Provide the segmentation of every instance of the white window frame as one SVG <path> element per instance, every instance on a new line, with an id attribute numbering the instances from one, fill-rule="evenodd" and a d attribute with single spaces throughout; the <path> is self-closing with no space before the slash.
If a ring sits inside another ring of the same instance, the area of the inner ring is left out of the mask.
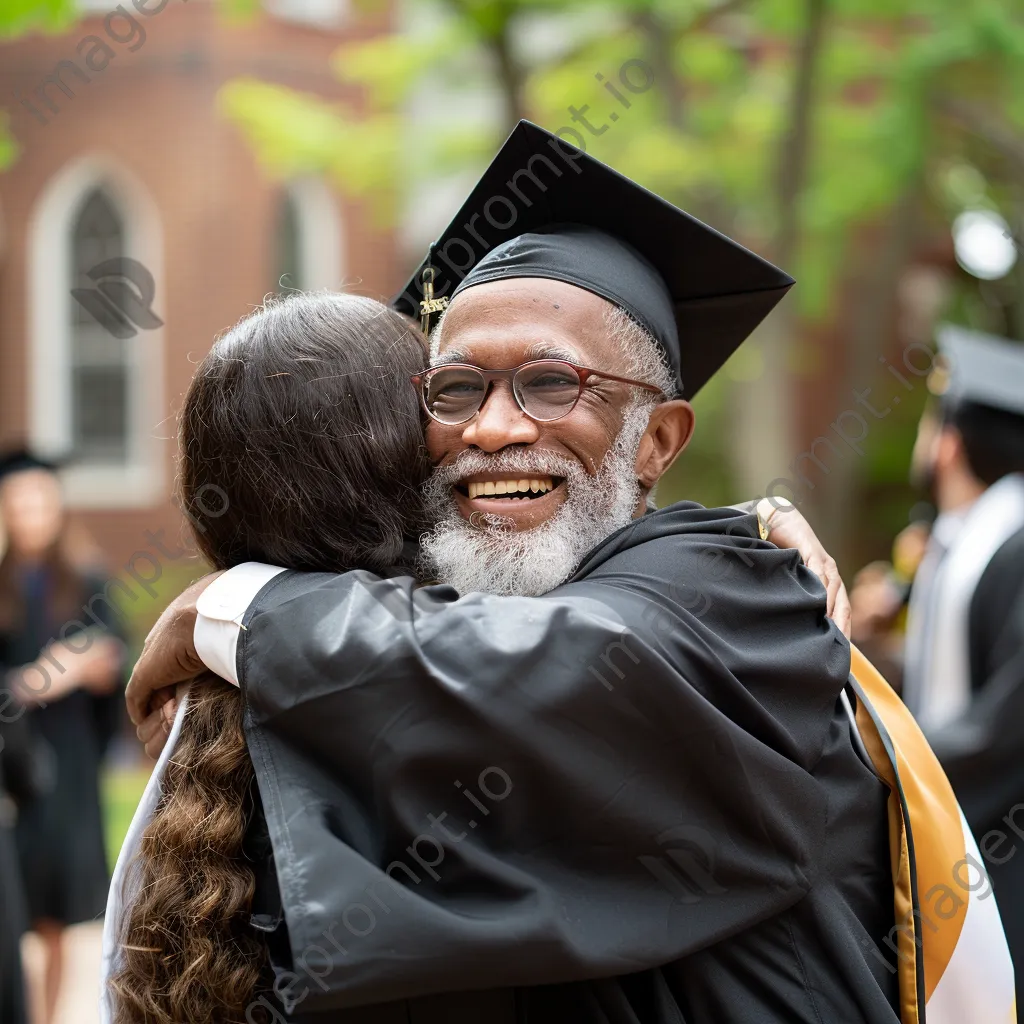
<path id="1" fill-rule="evenodd" d="M 336 29 L 341 27 L 348 21 L 351 11 L 351 0 L 265 0 L 264 6 L 268 13 L 279 19 L 304 25 L 328 29 Z"/>
<path id="2" fill-rule="evenodd" d="M 155 277 L 155 313 L 166 320 L 162 234 L 158 210 L 141 183 L 118 163 L 105 155 L 86 155 L 61 170 L 46 185 L 33 210 L 29 226 L 28 324 L 29 356 L 29 434 L 33 447 L 45 455 L 60 456 L 69 452 L 72 444 L 72 408 L 70 282 L 72 232 L 85 198 L 94 188 L 103 187 L 123 219 L 126 256 L 140 261 Z M 123 465 L 69 464 L 62 473 L 67 503 L 72 507 L 92 509 L 150 507 L 166 497 L 166 450 L 160 436 L 166 434 L 164 407 L 164 327 L 141 333 L 128 344 L 128 457 Z"/>
<path id="3" fill-rule="evenodd" d="M 311 177 L 289 179 L 282 188 L 294 202 L 297 214 L 299 239 L 298 252 L 303 291 L 340 290 L 344 287 L 345 259 L 344 222 L 336 197 L 322 179 Z"/>

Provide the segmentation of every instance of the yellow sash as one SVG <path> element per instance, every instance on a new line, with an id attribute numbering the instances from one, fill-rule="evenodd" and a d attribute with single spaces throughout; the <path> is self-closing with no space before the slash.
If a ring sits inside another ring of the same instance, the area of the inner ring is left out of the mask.
<path id="1" fill-rule="evenodd" d="M 1012 965 L 990 888 L 985 896 L 986 875 L 983 861 L 942 768 L 909 711 L 879 673 L 854 646 L 851 668 L 858 700 L 856 719 L 862 740 L 879 774 L 889 787 L 890 848 L 895 897 L 896 925 L 888 939 L 898 969 L 902 1024 L 927 1024 L 972 1024 L 1013 1024 L 1015 1017 Z"/>

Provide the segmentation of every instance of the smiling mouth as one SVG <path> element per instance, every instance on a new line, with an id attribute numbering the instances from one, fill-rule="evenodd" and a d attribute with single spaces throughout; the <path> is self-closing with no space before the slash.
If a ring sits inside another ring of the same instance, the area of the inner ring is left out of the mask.
<path id="1" fill-rule="evenodd" d="M 470 481 L 460 481 L 454 486 L 458 492 L 469 499 L 490 498 L 518 501 L 530 501 L 541 497 L 556 489 L 564 479 L 560 477 L 542 476 L 544 477 L 521 477 L 516 479 L 504 478 L 480 478 Z"/>

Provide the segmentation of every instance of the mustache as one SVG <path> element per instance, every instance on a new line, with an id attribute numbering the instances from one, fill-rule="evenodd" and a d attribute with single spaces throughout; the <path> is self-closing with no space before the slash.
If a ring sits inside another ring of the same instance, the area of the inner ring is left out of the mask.
<path id="1" fill-rule="evenodd" d="M 524 450 L 514 450 L 490 453 L 469 449 L 465 449 L 451 462 L 435 467 L 429 482 L 435 486 L 453 485 L 470 474 L 491 472 L 500 473 L 519 473 L 557 477 L 575 478 L 585 471 L 578 461 L 548 451 Z"/>

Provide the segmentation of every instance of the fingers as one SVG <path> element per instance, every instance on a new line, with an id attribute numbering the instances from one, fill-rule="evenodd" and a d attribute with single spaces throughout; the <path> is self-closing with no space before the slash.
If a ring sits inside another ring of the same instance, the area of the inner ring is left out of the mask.
<path id="1" fill-rule="evenodd" d="M 850 638 L 852 626 L 852 608 L 848 594 L 835 562 L 830 556 L 826 556 L 821 562 L 816 561 L 813 569 L 826 587 L 827 599 L 827 614 L 846 637 Z"/>
<path id="2" fill-rule="evenodd" d="M 151 701 L 156 691 L 190 679 L 204 669 L 195 651 L 193 637 L 194 605 L 183 614 L 179 614 L 180 609 L 173 605 L 165 611 L 147 638 L 126 689 L 125 699 L 130 718 L 137 727 L 145 720 L 152 707 Z"/>
<path id="3" fill-rule="evenodd" d="M 849 639 L 852 627 L 852 609 L 849 597 L 835 561 L 829 556 L 820 557 L 817 553 L 805 559 L 806 566 L 820 579 L 826 590 L 826 614 L 833 620 L 844 635 Z"/>
<path id="4" fill-rule="evenodd" d="M 834 604 L 834 609 L 832 617 L 838 627 L 847 639 L 851 639 L 852 627 L 852 607 L 845 587 L 840 580 Z"/>
<path id="5" fill-rule="evenodd" d="M 170 733 L 179 703 L 172 696 L 146 717 L 137 728 L 137 737 L 143 745 L 148 756 L 155 760 L 159 757 Z"/>
<path id="6" fill-rule="evenodd" d="M 126 689 L 125 695 L 126 705 L 130 720 L 137 728 L 141 728 L 147 716 L 151 692 L 140 683 L 133 671 Z"/>

